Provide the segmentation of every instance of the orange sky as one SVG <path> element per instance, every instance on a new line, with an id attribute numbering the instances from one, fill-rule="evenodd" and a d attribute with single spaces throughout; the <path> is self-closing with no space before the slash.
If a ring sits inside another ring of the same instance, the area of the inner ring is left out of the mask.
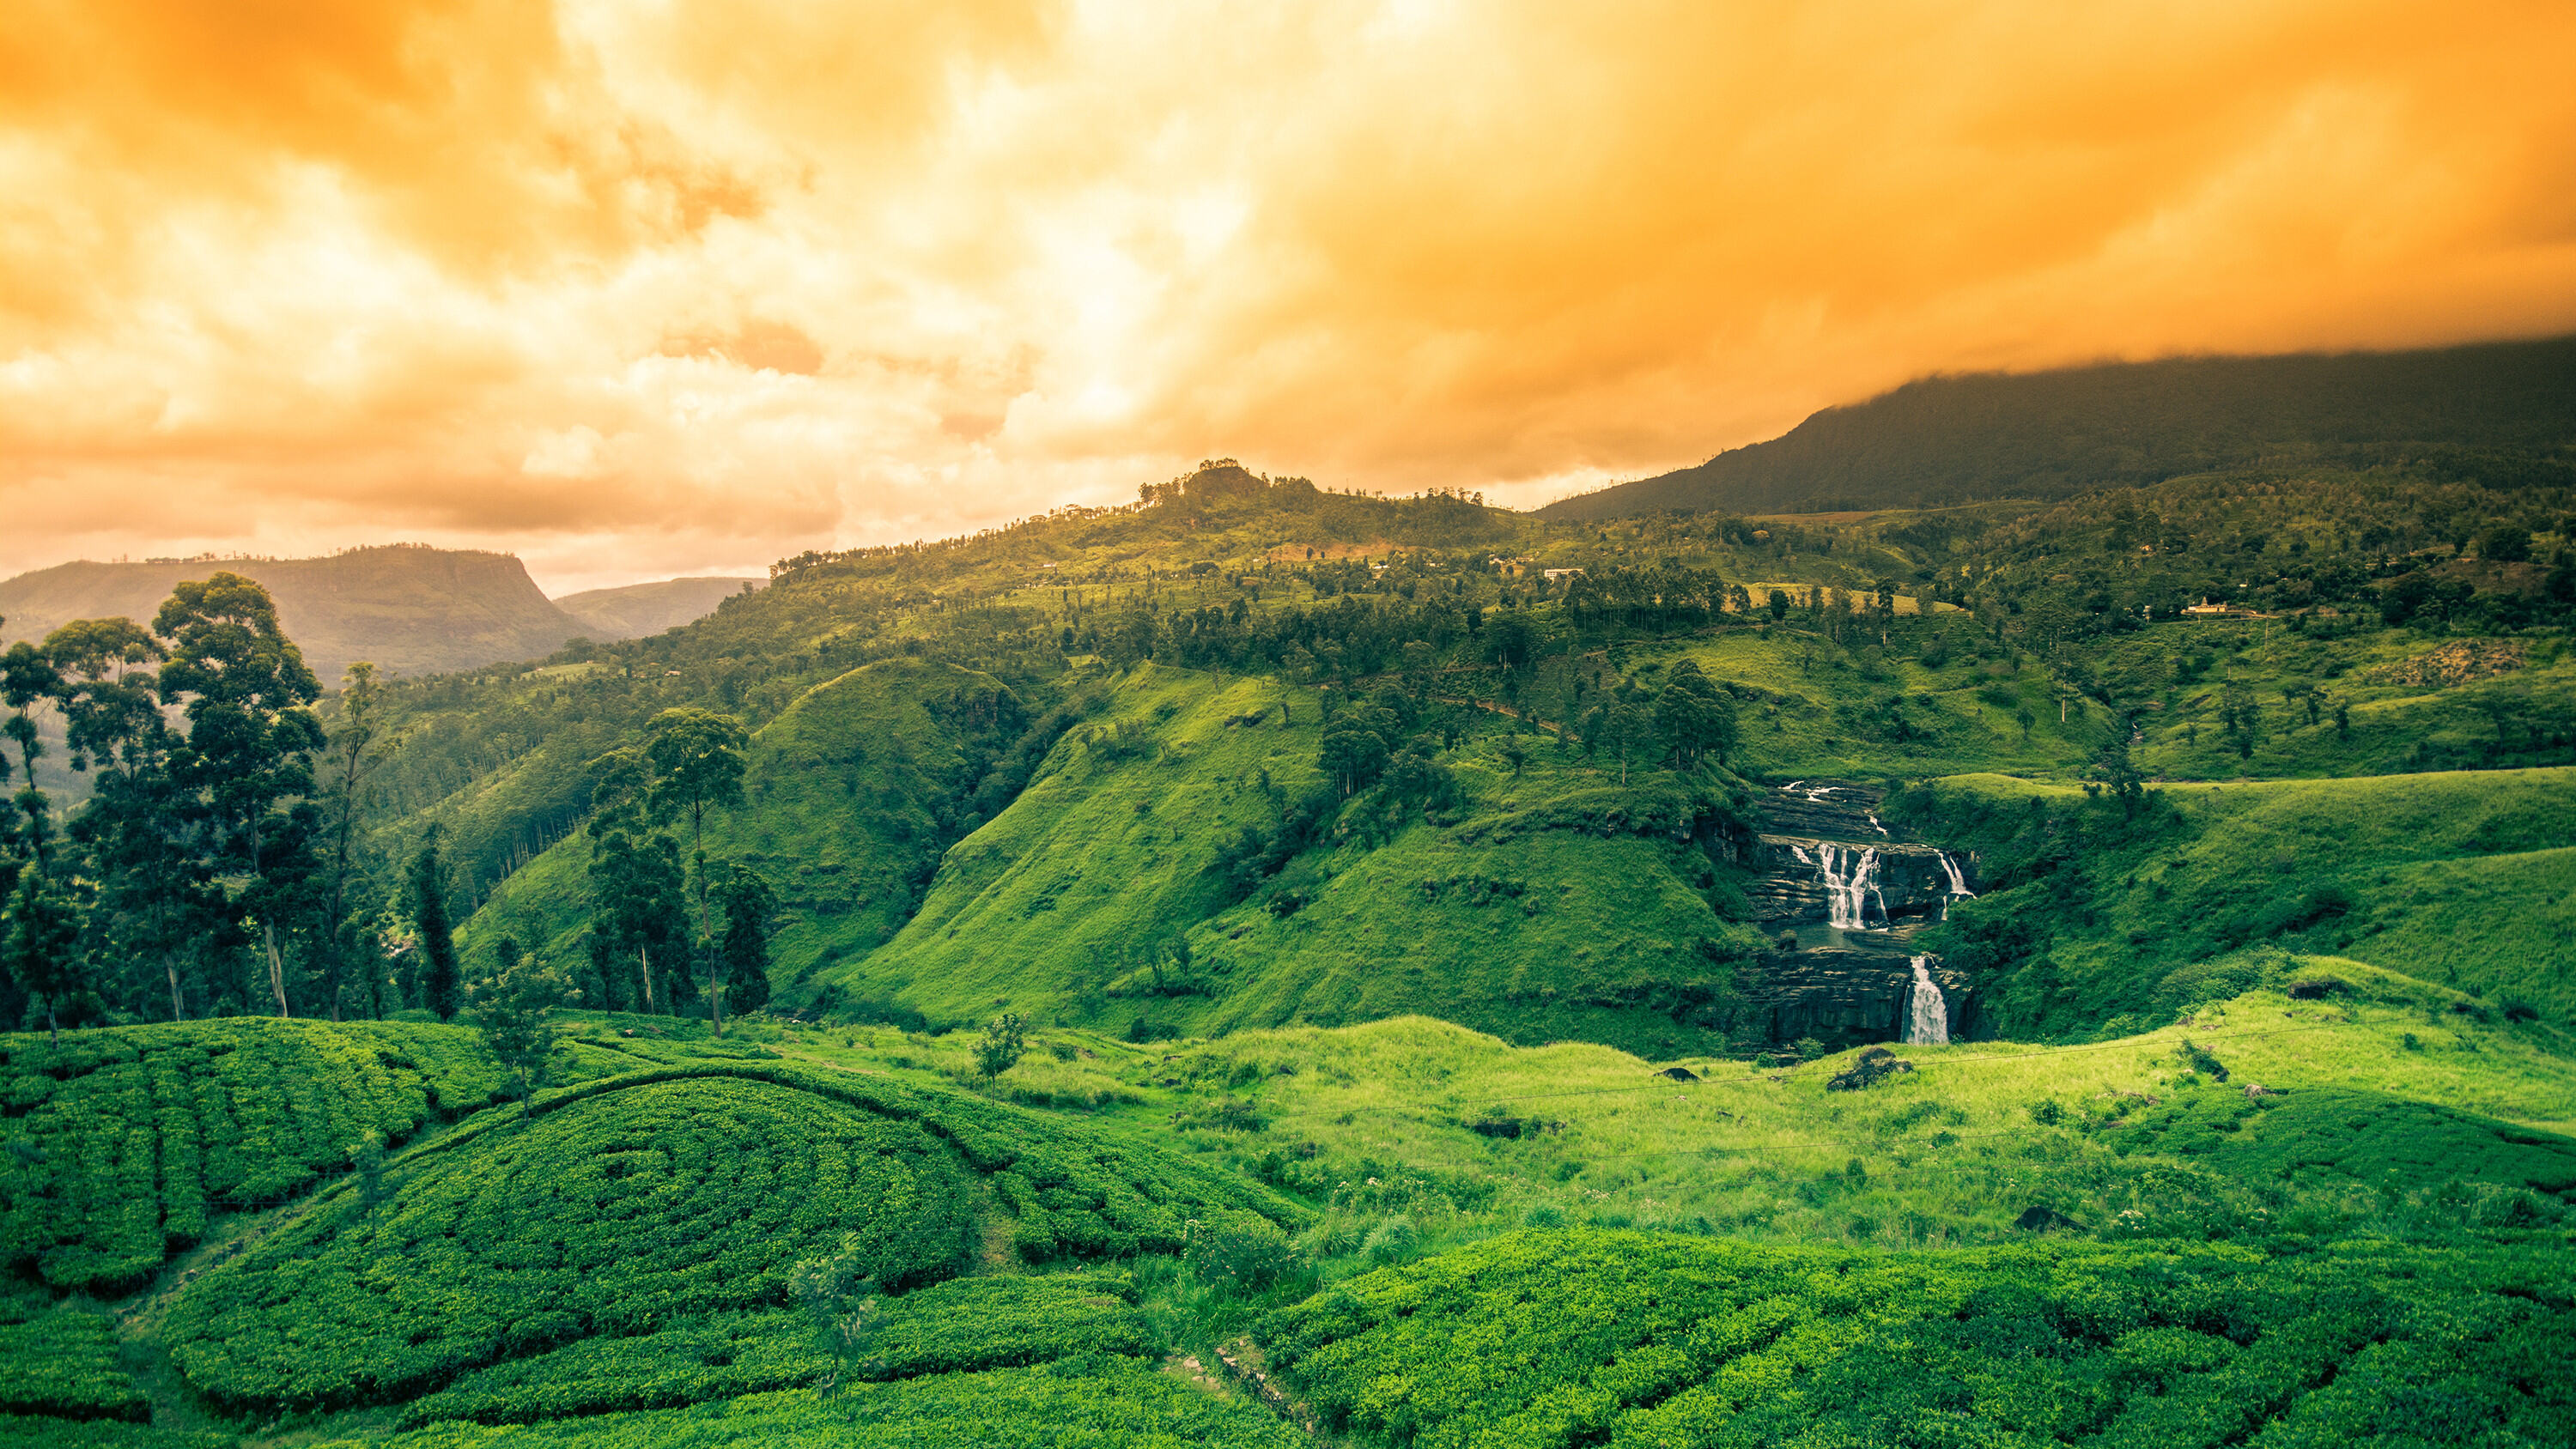
<path id="1" fill-rule="evenodd" d="M 404 538 L 518 551 L 550 590 L 759 566 L 801 548 L 951 533 L 1069 501 L 1113 502 L 1209 453 L 1343 487 L 1468 486 L 1517 505 L 1690 462 L 1923 372 L 2194 351 L 2395 345 L 2576 330 L 2576 4 L 2340 0 L 2137 3 L 1582 3 L 1210 5 L 660 0 L 655 3 L 13 0 L 0 57 L 0 575 L 69 558 L 228 549 L 287 554 Z"/>

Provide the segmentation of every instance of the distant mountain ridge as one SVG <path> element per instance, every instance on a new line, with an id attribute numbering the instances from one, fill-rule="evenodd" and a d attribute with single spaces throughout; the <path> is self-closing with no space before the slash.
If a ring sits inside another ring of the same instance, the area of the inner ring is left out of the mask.
<path id="1" fill-rule="evenodd" d="M 568 594 L 552 601 L 580 624 L 582 635 L 596 642 L 638 638 L 692 622 L 714 611 L 725 598 L 766 585 L 766 578 L 701 576 L 679 578 Z"/>
<path id="2" fill-rule="evenodd" d="M 1821 410 L 1780 438 L 1723 452 L 1700 465 L 1558 501 L 1536 511 L 1554 521 L 1586 521 L 1668 510 L 1746 513 L 1925 507 L 2001 498 L 2056 499 L 2104 487 L 2148 484 L 2175 476 L 2368 449 L 2467 451 L 2454 465 L 2482 473 L 2539 467 L 2554 474 L 2576 473 L 2576 337 L 2400 352 L 2181 358 L 2016 374 L 1947 375 L 1920 379 L 1865 402 Z"/>
<path id="3" fill-rule="evenodd" d="M 106 563 L 76 560 L 0 582 L 0 643 L 40 639 L 69 620 L 124 616 L 148 624 L 175 584 L 226 570 L 261 582 L 278 602 L 282 624 L 326 687 L 336 684 L 350 662 L 368 659 L 388 674 L 424 675 L 545 657 L 576 636 L 606 642 L 654 633 L 712 611 L 723 595 L 739 590 L 744 580 L 682 579 L 572 595 L 562 603 L 547 599 L 514 555 L 391 544 L 309 559 L 204 559 Z"/>

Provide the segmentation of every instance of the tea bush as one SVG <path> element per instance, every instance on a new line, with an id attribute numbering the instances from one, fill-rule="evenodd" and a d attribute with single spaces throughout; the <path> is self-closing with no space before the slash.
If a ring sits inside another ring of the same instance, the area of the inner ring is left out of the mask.
<path id="1" fill-rule="evenodd" d="M 2559 1368 L 2576 1349 L 2576 1303 L 2565 1290 L 2571 1256 L 2563 1248 L 2431 1250 L 2355 1242 L 2329 1253 L 2272 1260 L 2234 1245 L 2177 1252 L 2062 1244 L 1895 1256 L 1593 1231 L 1518 1234 L 1351 1280 L 1264 1319 L 1259 1337 L 1332 1429 L 1416 1445 L 2093 1442 L 2179 1449 L 2241 1442 L 2339 1444 L 2385 1431 L 2425 1434 L 2435 1442 L 2566 1443 L 2576 1431 L 2576 1384 Z"/>
<path id="2" fill-rule="evenodd" d="M 492 1100 L 502 1080 L 475 1033 L 459 1028 L 390 1023 L 219 1020 L 72 1033 L 56 1048 L 33 1034 L 0 1038 L 0 1264 L 66 1288 L 111 1292 L 132 1288 L 158 1269 L 170 1251 L 194 1242 L 217 1212 L 269 1205 L 309 1189 L 348 1161 L 348 1148 L 367 1129 L 399 1141 L 436 1116 L 470 1110 Z"/>
<path id="3" fill-rule="evenodd" d="M 118 1362 L 118 1339 L 113 1321 L 97 1312 L 61 1311 L 0 1325 L 0 1415 L 41 1415 L 72 1419 L 147 1419 L 150 1404 Z"/>

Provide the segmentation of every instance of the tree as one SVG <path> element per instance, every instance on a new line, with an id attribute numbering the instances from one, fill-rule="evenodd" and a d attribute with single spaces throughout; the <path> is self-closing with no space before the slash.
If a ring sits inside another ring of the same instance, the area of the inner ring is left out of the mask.
<path id="1" fill-rule="evenodd" d="M 57 697 L 63 691 L 63 679 L 48 651 L 22 640 L 0 653 L 0 699 L 13 713 L 0 727 L 0 732 L 19 745 L 24 782 L 13 803 L 26 822 L 29 860 L 39 867 L 44 863 L 48 800 L 38 787 L 35 762 L 44 752 L 38 728 L 30 712 L 35 704 Z M 0 757 L 0 782 L 6 779 L 7 763 Z"/>
<path id="2" fill-rule="evenodd" d="M 1684 659 L 1673 666 L 1656 704 L 1657 721 L 1665 743 L 1680 766 L 1688 769 L 1704 755 L 1714 755 L 1722 763 L 1738 742 L 1739 727 L 1733 698 L 1708 680 L 1694 661 Z"/>
<path id="3" fill-rule="evenodd" d="M 370 750 L 377 731 L 375 719 L 384 691 L 374 678 L 374 664 L 362 661 L 351 664 L 345 674 L 337 726 L 329 736 L 336 777 L 332 788 L 331 861 L 327 901 L 323 911 L 323 937 L 326 967 L 326 988 L 334 1021 L 340 1019 L 345 971 L 349 881 L 352 869 L 354 836 L 364 797 L 363 780 L 380 758 Z"/>
<path id="4" fill-rule="evenodd" d="M 819 1388 L 826 1397 L 833 1393 L 872 1338 L 881 1312 L 882 1264 L 886 1254 L 880 1235 L 844 1234 L 834 1254 L 798 1262 L 789 1276 L 790 1295 L 810 1316 L 824 1348 L 834 1356 L 835 1368 Z"/>
<path id="5" fill-rule="evenodd" d="M 591 841 L 590 880 L 593 904 L 592 953 L 602 972 L 603 1000 L 612 1003 L 622 995 L 645 1013 L 679 1009 L 678 991 L 655 992 L 657 962 L 670 969 L 678 984 L 690 979 L 686 963 L 684 878 L 676 842 L 658 830 L 648 812 L 649 766 L 641 751 L 625 748 L 590 762 L 595 777 L 591 815 L 584 828 Z M 618 989 L 630 964 L 636 972 L 632 994 Z"/>
<path id="6" fill-rule="evenodd" d="M 461 973 L 454 947 L 445 898 L 444 871 L 439 855 L 435 826 L 410 865 L 407 883 L 421 961 L 420 986 L 424 1006 L 442 1021 L 452 1020 L 463 1006 Z"/>
<path id="7" fill-rule="evenodd" d="M 515 1077 L 521 1099 L 543 1084 L 545 1068 L 556 1037 L 546 1013 L 576 995 L 565 977 L 521 950 L 515 940 L 505 937 L 497 945 L 495 974 L 476 983 L 470 994 L 469 1017 L 479 1026 L 492 1053 Z"/>
<path id="8" fill-rule="evenodd" d="M 1776 624 L 1784 620 L 1790 608 L 1790 601 L 1787 593 L 1779 589 L 1775 588 L 1768 591 L 1766 607 L 1772 621 Z"/>
<path id="9" fill-rule="evenodd" d="M 260 835 L 277 800 L 310 792 L 310 757 L 325 745 L 320 726 L 308 708 L 321 694 L 317 681 L 279 625 L 273 601 L 259 584 L 226 571 L 201 582 L 181 582 L 160 609 L 152 628 L 171 645 L 158 682 L 164 701 L 184 701 L 190 730 L 178 767 L 183 780 L 205 792 L 225 835 L 214 843 L 225 855 L 256 871 L 261 863 Z"/>
<path id="10" fill-rule="evenodd" d="M 1319 755 L 1319 768 L 1336 782 L 1345 798 L 1373 782 L 1384 769 L 1389 759 L 1388 743 L 1378 732 L 1369 729 L 1343 726 L 1336 728 L 1322 739 Z"/>
<path id="11" fill-rule="evenodd" d="M 760 875 L 738 864 L 729 865 L 717 890 L 726 921 L 721 950 L 725 971 L 723 989 L 728 1006 L 737 1015 L 764 1009 L 770 996 L 769 923 L 776 909 L 776 896 Z"/>
<path id="12" fill-rule="evenodd" d="M 2134 819 L 2143 791 L 2143 776 L 2132 761 L 2125 735 L 2105 745 L 2087 771 L 2088 777 L 2104 784 L 2121 802 L 2125 818 Z"/>
<path id="13" fill-rule="evenodd" d="M 707 957 L 710 1017 L 715 1035 L 723 1035 L 722 994 L 715 976 L 707 862 L 703 846 L 703 821 L 707 809 L 742 803 L 746 733 L 737 717 L 693 707 L 663 710 L 649 721 L 644 757 L 650 772 L 647 809 L 661 822 L 685 817 L 690 826 L 698 911 L 698 953 Z"/>
<path id="14" fill-rule="evenodd" d="M 188 737 L 169 754 L 168 768 L 182 792 L 203 804 L 204 832 L 198 842 L 216 874 L 249 878 L 232 903 L 245 919 L 256 916 L 280 1015 L 289 1013 L 283 941 L 318 911 L 315 848 L 321 820 L 308 803 L 279 815 L 279 802 L 312 794 L 311 759 L 326 743 L 309 706 L 319 697 L 319 685 L 280 625 L 273 601 L 261 585 L 225 571 L 202 581 L 182 581 L 157 613 L 152 630 L 170 643 L 158 680 L 164 703 L 184 701 Z"/>
<path id="15" fill-rule="evenodd" d="M 977 1039 L 974 1049 L 978 1071 L 988 1081 L 997 1077 L 1016 1063 L 1025 1052 L 1025 1020 L 1017 1014 L 1009 1013 L 995 1018 L 987 1024 Z"/>
<path id="16" fill-rule="evenodd" d="M 2251 687 L 2241 681 L 2231 680 L 2223 686 L 2220 716 L 2226 735 L 2233 743 L 2241 759 L 2249 759 L 2259 741 L 2261 730 L 2259 701 Z"/>
<path id="17" fill-rule="evenodd" d="M 31 866 L 21 870 L 4 914 L 0 914 L 0 964 L 22 989 L 46 1001 L 49 1040 L 58 1046 L 61 1009 L 65 999 L 86 989 L 86 975 L 78 949 L 82 923 L 75 905 L 54 886 L 41 866 Z"/>
<path id="18" fill-rule="evenodd" d="M 2022 743 L 2027 746 L 2031 731 L 2036 722 L 2036 717 L 2026 704 L 2017 708 L 2014 717 L 2020 731 Z"/>

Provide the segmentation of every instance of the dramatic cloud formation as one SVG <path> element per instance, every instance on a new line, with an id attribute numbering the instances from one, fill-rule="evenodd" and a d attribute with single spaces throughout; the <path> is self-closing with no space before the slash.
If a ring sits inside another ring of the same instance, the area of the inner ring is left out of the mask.
<path id="1" fill-rule="evenodd" d="M 2560 2 L 2293 0 L 2069 6 L 1912 0 L 1865 5 L 1312 3 L 1294 7 L 784 0 L 188 4 L 132 0 L 29 0 L 0 37 L 0 572 L 114 552 L 300 551 L 401 537 L 517 550 L 555 588 L 751 566 L 806 547 L 953 532 L 1070 501 L 1109 501 L 1214 452 L 1343 487 L 1469 486 L 1520 503 L 1689 462 L 1922 372 L 2176 352 L 2401 345 L 2576 328 L 2576 10 Z"/>

